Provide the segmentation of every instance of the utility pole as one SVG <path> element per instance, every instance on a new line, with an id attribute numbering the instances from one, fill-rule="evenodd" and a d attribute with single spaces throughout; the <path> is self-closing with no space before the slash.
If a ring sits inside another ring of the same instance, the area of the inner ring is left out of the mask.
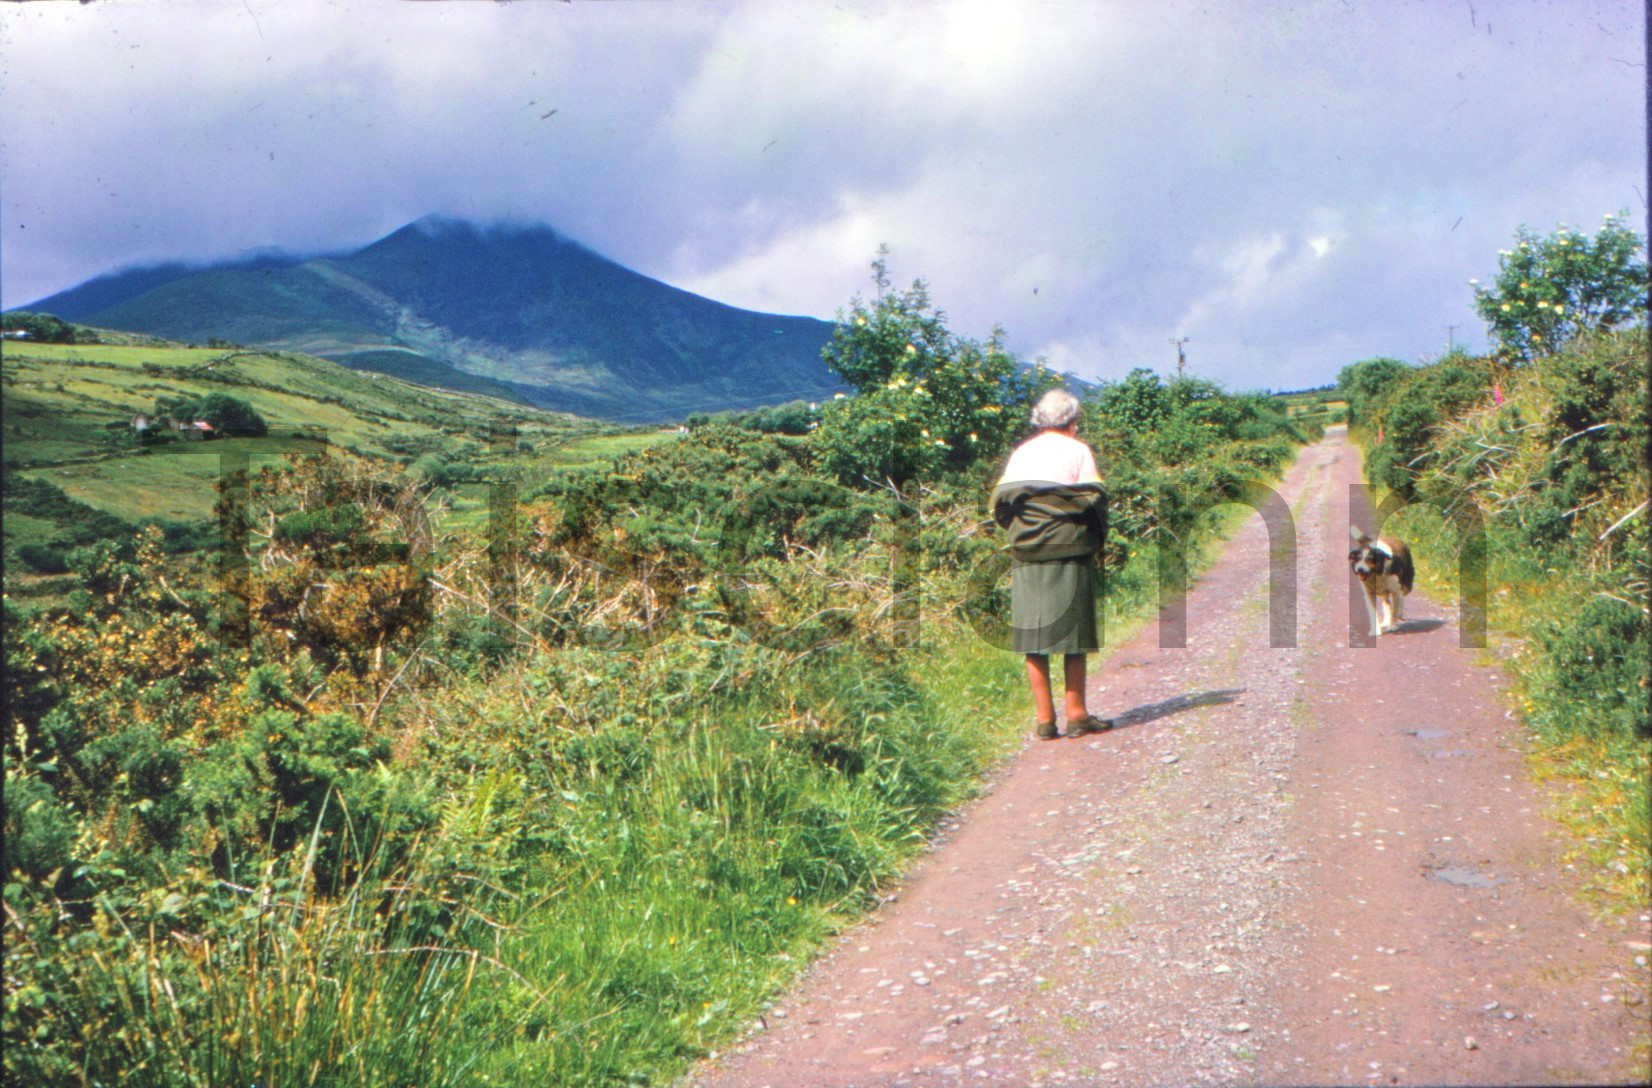
<path id="1" fill-rule="evenodd" d="M 1454 329 L 1460 325 L 1453 324 L 1444 326 L 1448 331 L 1448 350 L 1447 354 L 1451 354 L 1454 349 Z"/>
<path id="2" fill-rule="evenodd" d="M 1178 355 L 1177 370 L 1177 377 L 1180 379 L 1184 374 L 1186 362 L 1185 355 L 1182 345 L 1189 341 L 1188 337 L 1172 338 L 1168 341 L 1176 347 Z"/>

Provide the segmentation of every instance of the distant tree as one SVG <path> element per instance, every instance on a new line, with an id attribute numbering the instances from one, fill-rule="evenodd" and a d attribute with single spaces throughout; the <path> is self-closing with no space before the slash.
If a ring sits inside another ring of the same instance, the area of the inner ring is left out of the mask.
<path id="1" fill-rule="evenodd" d="M 95 337 L 89 331 L 65 321 L 55 315 L 22 311 L 14 311 L 0 315 L 0 331 L 24 333 L 28 339 L 39 342 L 52 343 L 84 343 L 95 342 Z"/>
<path id="2" fill-rule="evenodd" d="M 257 436 L 267 433 L 267 424 L 248 402 L 224 393 L 215 392 L 196 398 L 186 397 L 157 398 L 155 413 L 181 420 L 208 422 L 220 435 Z"/>
<path id="3" fill-rule="evenodd" d="M 1476 307 L 1506 358 L 1521 361 L 1553 353 L 1577 336 L 1644 319 L 1648 274 L 1642 238 L 1623 224 L 1628 211 L 1607 218 L 1594 238 L 1562 227 L 1543 238 L 1520 226 L 1515 248 L 1499 252 L 1499 271 L 1492 289 L 1470 279 L 1476 295 Z"/>
<path id="4" fill-rule="evenodd" d="M 737 418 L 736 423 L 744 429 L 767 434 L 784 434 L 796 436 L 807 434 L 818 423 L 819 413 L 802 400 L 775 406 L 755 409 Z"/>
<path id="5" fill-rule="evenodd" d="M 1371 417 L 1371 409 L 1396 387 L 1404 382 L 1416 369 L 1409 364 L 1395 358 L 1375 357 L 1343 367 L 1339 373 L 1337 385 L 1349 402 L 1349 417 L 1351 422 L 1360 423 L 1367 422 Z"/>

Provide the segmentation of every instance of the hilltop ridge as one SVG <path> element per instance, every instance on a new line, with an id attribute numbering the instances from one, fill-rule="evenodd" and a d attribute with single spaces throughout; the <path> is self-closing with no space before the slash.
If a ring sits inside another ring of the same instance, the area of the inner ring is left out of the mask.
<path id="1" fill-rule="evenodd" d="M 827 397 L 843 388 L 820 359 L 833 325 L 817 319 L 746 311 L 692 294 L 626 268 L 545 225 L 481 225 L 430 215 L 350 253 L 316 257 L 268 254 L 196 268 L 174 263 L 112 273 L 24 307 L 85 324 L 195 342 L 218 339 L 270 349 L 298 351 L 431 386 L 480 391 L 548 409 L 634 422 L 674 419 L 687 414 Z"/>

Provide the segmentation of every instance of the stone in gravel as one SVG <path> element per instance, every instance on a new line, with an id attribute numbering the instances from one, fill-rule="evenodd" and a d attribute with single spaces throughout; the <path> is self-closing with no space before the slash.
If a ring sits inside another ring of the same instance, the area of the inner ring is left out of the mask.
<path id="1" fill-rule="evenodd" d="M 1161 758 L 1160 761 L 1163 764 L 1173 764 L 1179 761 L 1179 756 L 1172 754 Z"/>
<path id="2" fill-rule="evenodd" d="M 1007 1015 L 1010 1011 L 1010 1006 L 1005 1005 L 997 1008 L 987 1013 L 988 1019 L 998 1019 Z"/>
<path id="3" fill-rule="evenodd" d="M 1471 1036 L 1463 1039 L 1465 1049 L 1472 1050 L 1478 1049 L 1478 1044 L 1475 1038 Z"/>
<path id="4" fill-rule="evenodd" d="M 1245 1033 L 1250 1031 L 1251 1027 L 1248 1023 L 1241 1021 L 1228 1026 L 1226 1030 L 1233 1033 Z"/>

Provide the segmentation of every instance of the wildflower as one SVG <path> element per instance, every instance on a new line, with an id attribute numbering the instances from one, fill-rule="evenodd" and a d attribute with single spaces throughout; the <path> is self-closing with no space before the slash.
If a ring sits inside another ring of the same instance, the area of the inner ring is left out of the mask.
<path id="1" fill-rule="evenodd" d="M 1548 309 L 1548 302 L 1539 300 L 1536 304 L 1538 309 Z"/>
<path id="2" fill-rule="evenodd" d="M 930 432 L 926 429 L 921 429 L 921 435 L 926 438 L 930 437 Z"/>
<path id="3" fill-rule="evenodd" d="M 1507 312 L 1511 310 L 1511 304 L 1505 303 L 1500 306 L 1501 311 Z"/>
<path id="4" fill-rule="evenodd" d="M 978 440 L 978 435 L 972 432 L 969 436 L 970 441 L 974 442 Z"/>
<path id="5" fill-rule="evenodd" d="M 788 905 L 796 905 L 798 900 L 794 897 L 788 897 L 787 900 Z"/>
<path id="6" fill-rule="evenodd" d="M 911 355 L 915 355 L 917 352 L 917 347 L 913 344 L 909 343 L 906 347 L 906 354 Z"/>

